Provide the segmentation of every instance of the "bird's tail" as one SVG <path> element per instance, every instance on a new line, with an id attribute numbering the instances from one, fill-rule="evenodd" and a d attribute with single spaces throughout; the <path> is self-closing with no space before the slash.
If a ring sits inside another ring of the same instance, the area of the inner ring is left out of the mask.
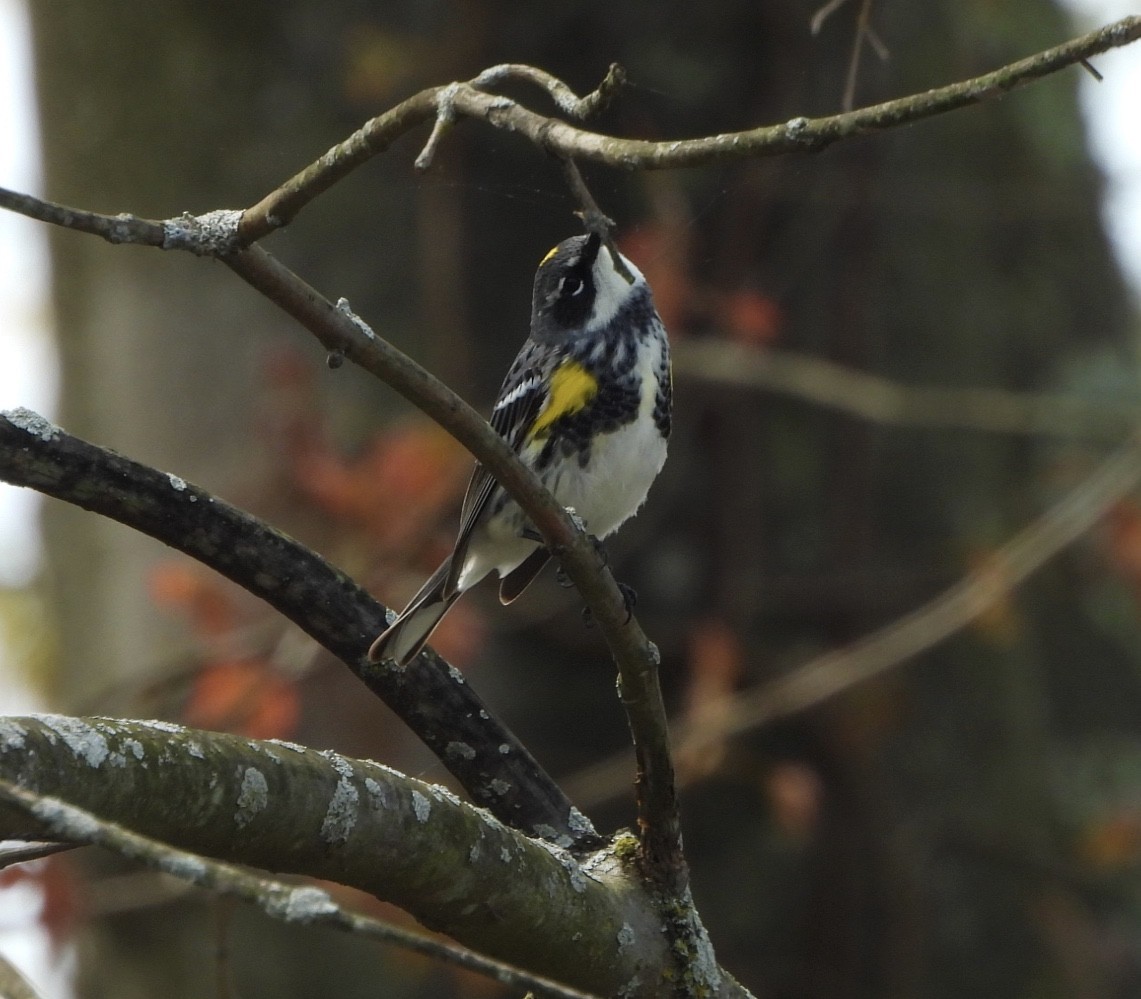
<path id="1" fill-rule="evenodd" d="M 445 561 L 425 583 L 403 611 L 396 618 L 390 626 L 375 640 L 368 653 L 369 661 L 378 662 L 385 659 L 392 659 L 401 667 L 407 666 L 421 650 L 448 610 L 459 596 L 459 591 L 445 593 L 450 566 L 450 559 Z"/>

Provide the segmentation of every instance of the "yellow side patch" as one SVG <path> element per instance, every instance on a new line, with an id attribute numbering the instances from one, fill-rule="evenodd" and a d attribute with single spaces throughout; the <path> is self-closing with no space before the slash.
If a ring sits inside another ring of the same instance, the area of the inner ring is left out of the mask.
<path id="1" fill-rule="evenodd" d="M 551 376 L 551 390 L 547 402 L 533 425 L 530 435 L 532 439 L 545 436 L 554 422 L 560 418 L 583 409 L 598 392 L 598 382 L 592 374 L 576 361 L 566 360 L 557 367 Z"/>
<path id="2" fill-rule="evenodd" d="M 555 256 L 560 246 L 557 243 L 543 258 L 540 262 L 539 267 L 543 266 Z"/>

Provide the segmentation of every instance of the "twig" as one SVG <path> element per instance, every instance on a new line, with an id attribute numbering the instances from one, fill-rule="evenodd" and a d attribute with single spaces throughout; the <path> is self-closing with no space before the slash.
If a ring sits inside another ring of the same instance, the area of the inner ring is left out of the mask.
<path id="1" fill-rule="evenodd" d="M 245 247 L 289 223 L 311 201 L 363 163 L 388 149 L 402 135 L 427 121 L 439 118 L 440 96 L 446 90 L 455 97 L 448 103 L 455 115 L 475 118 L 499 129 L 515 132 L 563 159 L 590 160 L 626 170 L 692 167 L 730 160 L 820 150 L 836 142 L 864 133 L 896 127 L 993 98 L 1114 47 L 1127 45 L 1141 37 L 1141 16 L 1132 16 L 981 76 L 876 105 L 824 118 L 795 117 L 785 123 L 693 139 L 669 141 L 626 139 L 590 132 L 534 112 L 505 97 L 491 94 L 470 83 L 427 88 L 365 124 L 362 128 L 242 213 L 233 243 Z M 44 214 L 49 202 L 10 192 L 1 192 L 0 205 L 58 225 L 94 232 L 112 241 L 166 246 L 170 237 L 163 224 L 129 215 L 106 216 L 59 207 L 54 215 Z M 592 111 L 619 85 L 621 73 L 615 66 L 596 93 L 583 99 Z M 548 89 L 556 79 L 535 68 L 511 66 L 511 74 L 546 79 Z"/>
<path id="2" fill-rule="evenodd" d="M 615 62 L 608 67 L 608 72 L 595 91 L 580 99 L 563 81 L 541 69 L 523 64 L 500 64 L 484 70 L 470 82 L 471 87 L 486 90 L 510 79 L 523 80 L 544 89 L 563 113 L 578 120 L 585 120 L 604 109 L 611 101 L 626 79 L 624 70 Z"/>
<path id="3" fill-rule="evenodd" d="M 77 231 L 99 236 L 112 244 L 128 244 L 158 247 L 167 250 L 184 250 L 199 256 L 220 257 L 237 250 L 237 233 L 242 212 L 235 210 L 216 210 L 197 216 L 186 213 L 175 218 L 164 220 L 145 219 L 128 213 L 109 215 L 67 206 L 6 189 L 0 188 L 0 206 L 34 219 Z"/>
<path id="4" fill-rule="evenodd" d="M 713 339 L 681 341 L 672 353 L 676 378 L 693 378 L 725 385 L 779 393 L 876 423 L 893 426 L 951 429 L 1034 436 L 1117 441 L 1141 420 L 1141 401 L 1116 403 L 1089 401 L 1080 397 L 971 388 L 956 389 L 905 385 L 822 359 L 774 349 L 759 351 L 726 341 Z"/>
<path id="5" fill-rule="evenodd" d="M 157 471 L 72 436 L 25 409 L 0 414 L 0 480 L 27 487 L 114 519 L 188 554 L 269 603 L 343 662 L 429 746 L 478 804 L 485 806 L 504 822 L 531 835 L 588 848 L 600 842 L 589 821 L 576 810 L 516 737 L 492 716 L 457 670 L 435 657 L 421 659 L 403 671 L 367 664 L 366 649 L 386 623 L 385 608 L 320 556 L 253 517 L 176 476 Z M 364 336 L 347 316 L 337 312 L 342 321 Z"/>
<path id="6" fill-rule="evenodd" d="M 810 30 L 811 34 L 816 35 L 821 31 L 826 20 L 848 1 L 846 0 L 829 0 L 814 13 L 810 21 Z"/>
<path id="7" fill-rule="evenodd" d="M 530 989 L 554 999 L 591 999 L 590 995 L 450 943 L 403 929 L 385 922 L 348 911 L 337 905 L 326 891 L 310 885 L 295 885 L 252 874 L 243 868 L 165 845 L 56 798 L 39 795 L 0 778 L 0 799 L 41 824 L 52 834 L 68 841 L 98 845 L 175 877 L 224 896 L 239 899 L 253 905 L 273 919 L 292 924 L 332 928 L 394 945 L 485 975 L 514 988 Z"/>
<path id="8" fill-rule="evenodd" d="M 925 605 L 845 649 L 821 656 L 784 677 L 739 697 L 727 713 L 724 734 L 735 734 L 815 705 L 908 660 L 959 631 L 996 604 L 1062 550 L 1096 526 L 1113 505 L 1141 481 L 1141 439 L 1135 436 L 1053 507 L 996 551 L 983 569 L 974 572 Z"/>
<path id="9" fill-rule="evenodd" d="M 155 246 L 163 246 L 166 236 L 162 222 L 145 219 L 126 213 L 112 216 L 68 207 L 0 187 L 0 206 L 28 217 L 62 227 L 99 236 L 113 244 L 133 244 Z"/>
<path id="10" fill-rule="evenodd" d="M 869 38 L 870 28 L 870 14 L 873 0 L 862 0 L 855 30 L 842 103 L 842 107 L 845 112 L 850 112 L 854 106 L 855 92 L 861 53 L 865 42 Z"/>
<path id="11" fill-rule="evenodd" d="M 514 132 L 563 159 L 589 160 L 628 170 L 691 167 L 737 159 L 822 150 L 835 142 L 866 133 L 900 126 L 993 98 L 1107 50 L 1127 45 L 1141 37 L 1141 16 L 1132 16 L 978 77 L 857 110 L 815 119 L 797 116 L 784 123 L 694 139 L 658 141 L 619 138 L 588 131 L 536 113 L 507 98 L 464 83 L 424 89 L 373 120 L 242 213 L 234 242 L 244 248 L 291 222 L 306 205 L 361 164 L 388 149 L 401 136 L 429 120 L 438 119 L 441 92 L 454 88 L 453 113 L 482 120 L 493 127 Z M 169 237 L 162 224 L 125 215 L 107 217 L 88 212 L 69 219 L 64 208 L 53 218 L 41 213 L 48 202 L 4 191 L 0 205 L 62 226 L 95 232 L 112 241 L 164 246 Z M 621 73 L 614 67 L 606 79 L 616 81 L 582 100 L 599 106 L 618 84 Z M 537 68 L 523 67 L 537 78 L 550 77 Z"/>
<path id="12" fill-rule="evenodd" d="M 795 117 L 784 123 L 694 139 L 657 141 L 620 138 L 588 131 L 531 111 L 506 97 L 490 94 L 471 84 L 455 84 L 455 114 L 478 119 L 496 128 L 511 131 L 564 159 L 588 160 L 627 170 L 691 167 L 737 159 L 816 151 L 853 136 L 896 127 L 990 99 L 1109 49 L 1126 45 L 1141 37 L 1141 16 L 1132 16 L 981 76 L 865 108 L 822 118 Z M 384 151 L 404 133 L 437 116 L 439 86 L 420 92 L 372 121 L 243 213 L 239 236 L 242 245 L 248 245 L 289 222 L 314 198 L 368 159 Z M 541 71 L 526 67 L 536 75 L 545 76 Z"/>
<path id="13" fill-rule="evenodd" d="M 716 715 L 699 726 L 679 725 L 677 742 L 695 749 L 813 707 L 853 687 L 901 665 L 959 631 L 993 607 L 1043 565 L 1098 524 L 1114 504 L 1141 482 L 1141 437 L 1135 436 L 1053 507 L 998 549 L 985 568 L 975 571 L 926 604 L 847 647 L 817 657 L 776 680 L 760 685 L 733 698 Z M 620 792 L 627 757 L 615 755 L 562 782 L 575 797 L 590 807 Z"/>
<path id="14" fill-rule="evenodd" d="M 609 242 L 614 223 L 613 219 L 603 213 L 586 184 L 574 159 L 566 158 L 562 160 L 564 176 L 573 194 L 580 205 L 580 209 L 577 213 L 581 219 L 587 232 L 596 233 L 607 242 L 608 248 L 613 248 Z M 629 279 L 629 274 L 625 275 Z"/>
<path id="15" fill-rule="evenodd" d="M 566 158 L 562 160 L 564 176 L 573 194 L 580 205 L 579 215 L 587 232 L 598 233 L 609 251 L 616 270 L 631 285 L 634 280 L 616 246 L 612 234 L 614 223 L 612 219 L 602 212 L 586 184 L 576 163 L 572 159 Z"/>
<path id="16" fill-rule="evenodd" d="M 429 138 L 414 163 L 416 170 L 423 172 L 429 168 L 432 162 L 436 151 L 446 132 L 451 128 L 455 121 L 455 115 L 454 98 L 457 84 L 452 84 L 440 90 L 437 97 L 437 107 L 436 120 Z"/>

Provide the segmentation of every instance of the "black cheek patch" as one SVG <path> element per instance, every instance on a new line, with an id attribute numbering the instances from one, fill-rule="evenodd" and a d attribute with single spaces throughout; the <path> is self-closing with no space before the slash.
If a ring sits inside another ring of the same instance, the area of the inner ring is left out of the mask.
<path id="1" fill-rule="evenodd" d="M 584 326 L 589 318 L 592 310 L 595 298 L 595 289 L 592 277 L 589 272 L 585 275 L 577 275 L 584 281 L 581 290 L 576 294 L 558 293 L 551 308 L 551 316 L 558 325 L 564 329 L 571 329 Z"/>

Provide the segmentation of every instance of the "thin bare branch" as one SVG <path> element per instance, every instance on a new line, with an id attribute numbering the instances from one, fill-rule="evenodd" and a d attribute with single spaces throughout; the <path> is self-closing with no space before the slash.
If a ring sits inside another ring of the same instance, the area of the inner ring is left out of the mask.
<path id="1" fill-rule="evenodd" d="M 1098 524 L 1113 505 L 1141 482 L 1141 436 L 1135 436 L 1054 506 L 997 550 L 986 564 L 926 604 L 847 647 L 819 656 L 781 677 L 734 697 L 699 727 L 679 725 L 677 743 L 693 750 L 807 709 L 905 663 L 969 625 L 994 606 L 1051 559 Z M 627 757 L 623 754 L 601 762 L 562 782 L 569 792 L 588 808 L 621 792 Z"/>
<path id="2" fill-rule="evenodd" d="M 442 89 L 438 95 L 437 104 L 436 119 L 431 133 L 424 147 L 415 160 L 415 168 L 422 172 L 430 168 L 437 149 L 443 138 L 454 124 L 455 118 L 454 96 L 457 85 L 453 84 Z"/>
<path id="3" fill-rule="evenodd" d="M 1141 402 L 1099 402 L 1072 396 L 1017 392 L 989 389 L 908 386 L 819 358 L 773 349 L 760 351 L 722 340 L 681 341 L 673 352 L 675 377 L 714 381 L 722 385 L 779 393 L 882 425 L 963 430 L 1069 439 L 1119 441 L 1141 420 Z"/>
<path id="4" fill-rule="evenodd" d="M 236 236 L 237 245 L 247 246 L 291 222 L 307 204 L 363 163 L 388 149 L 399 137 L 430 120 L 439 120 L 441 100 L 450 108 L 449 114 L 474 118 L 519 135 L 564 159 L 590 160 L 626 170 L 692 167 L 730 160 L 815 151 L 860 134 L 892 128 L 988 100 L 1112 48 L 1127 45 L 1141 37 L 1141 16 L 1132 16 L 981 76 L 876 105 L 822 118 L 795 117 L 784 123 L 686 140 L 652 141 L 616 137 L 588 131 L 531 111 L 505 96 L 491 94 L 470 82 L 425 89 L 371 121 L 244 212 Z M 54 218 L 40 213 L 46 202 L 5 191 L 0 205 L 59 225 L 94 232 L 112 241 L 167 245 L 169 238 L 163 224 L 128 215 L 108 216 L 80 212 L 73 219 L 62 206 Z M 620 85 L 620 71 L 614 66 L 596 92 L 581 100 L 590 112 Z M 550 90 L 555 79 L 537 68 L 511 65 L 509 75 L 528 76 Z"/>
<path id="5" fill-rule="evenodd" d="M 625 81 L 625 72 L 616 62 L 610 66 L 606 75 L 596 90 L 580 99 L 563 81 L 541 69 L 523 64 L 501 64 L 484 70 L 470 82 L 474 88 L 488 90 L 507 80 L 523 80 L 544 89 L 563 113 L 578 120 L 585 120 L 604 109 L 612 100 Z"/>
<path id="6" fill-rule="evenodd" d="M 74 843 L 97 845 L 189 883 L 253 905 L 270 918 L 287 923 L 335 929 L 409 950 L 486 976 L 517 989 L 529 989 L 552 999 L 591 999 L 590 995 L 508 964 L 482 956 L 466 948 L 402 928 L 383 921 L 348 911 L 336 904 L 326 891 L 313 885 L 298 885 L 252 874 L 246 869 L 175 848 L 134 832 L 55 797 L 40 795 L 0 778 L 0 798 L 56 836 Z M 5 969 L 0 965 L 0 984 Z M 6 996 L 19 993 L 0 992 Z"/>
<path id="7" fill-rule="evenodd" d="M 1134 437 L 1106 460 L 1064 498 L 996 551 L 986 564 L 924 606 L 842 650 L 821 656 L 785 676 L 739 697 L 727 713 L 723 731 L 733 735 L 812 706 L 907 661 L 964 628 L 995 605 L 1051 559 L 1098 524 L 1114 504 L 1136 487 L 1141 477 L 1141 438 Z"/>
<path id="8" fill-rule="evenodd" d="M 836 142 L 862 134 L 893 128 L 988 100 L 1115 47 L 1125 46 L 1141 37 L 1141 16 L 1133 16 L 980 76 L 877 105 L 822 118 L 795 117 L 784 123 L 686 140 L 652 141 L 617 137 L 592 132 L 530 110 L 505 96 L 490 94 L 468 82 L 426 89 L 373 120 L 246 211 L 239 230 L 242 246 L 250 244 L 291 221 L 303 207 L 366 160 L 386 150 L 400 135 L 437 116 L 441 95 L 447 90 L 456 115 L 474 118 L 499 129 L 513 132 L 559 157 L 592 161 L 627 170 L 692 167 L 731 160 L 821 150 Z M 530 72 L 540 77 L 547 75 L 528 66 Z"/>
<path id="9" fill-rule="evenodd" d="M 1104 76 L 1092 64 L 1089 60 L 1082 58 L 1079 62 L 1082 68 L 1097 82 L 1103 82 Z"/>
<path id="10" fill-rule="evenodd" d="M 625 280 L 632 284 L 634 280 L 616 246 L 613 237 L 614 221 L 601 210 L 586 184 L 576 163 L 570 158 L 562 160 L 564 176 L 573 194 L 580 205 L 579 215 L 586 231 L 599 234 L 611 254 L 616 269 Z"/>
<path id="11" fill-rule="evenodd" d="M 126 213 L 109 215 L 63 206 L 28 195 L 0 188 L 0 206 L 31 218 L 58 226 L 96 235 L 114 244 L 133 244 L 155 246 L 164 246 L 166 235 L 161 222 L 145 219 Z"/>
<path id="12" fill-rule="evenodd" d="M 810 30 L 813 35 L 818 34 L 822 29 L 824 24 L 828 18 L 845 4 L 849 0 L 828 0 L 829 1 L 815 11 L 810 21 Z"/>
<path id="13" fill-rule="evenodd" d="M 873 0 L 862 0 L 853 39 L 841 105 L 844 112 L 850 112 L 854 107 L 856 83 L 858 75 L 861 56 L 869 25 L 871 7 Z"/>

